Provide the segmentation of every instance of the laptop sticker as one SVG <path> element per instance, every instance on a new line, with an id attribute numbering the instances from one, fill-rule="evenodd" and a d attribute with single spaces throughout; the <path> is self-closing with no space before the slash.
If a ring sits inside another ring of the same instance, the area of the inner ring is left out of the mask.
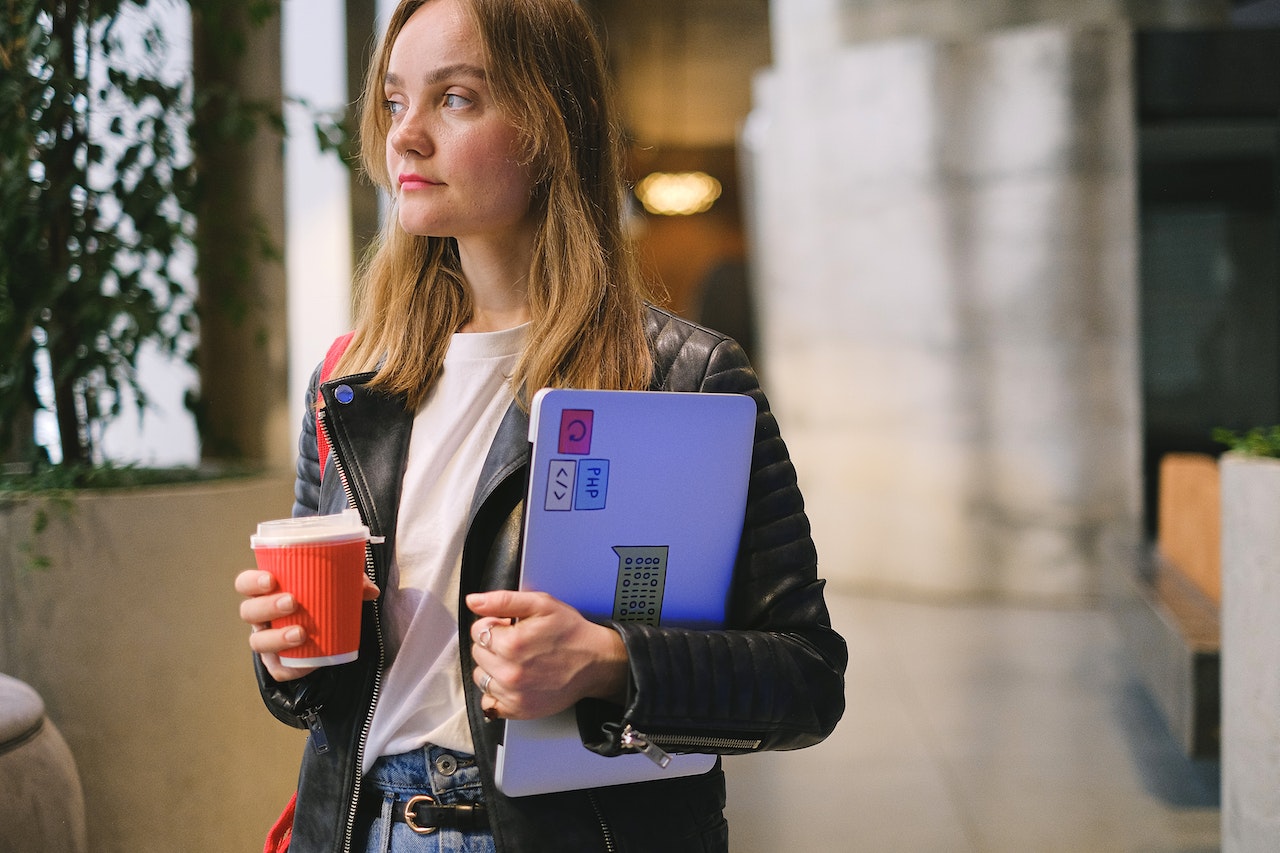
<path id="1" fill-rule="evenodd" d="M 600 510 L 605 508 L 608 487 L 609 471 L 609 461 L 605 459 L 585 459 L 577 465 L 577 485 L 574 504 L 576 510 Z"/>
<path id="2" fill-rule="evenodd" d="M 594 414 L 594 410 L 566 409 L 562 411 L 559 437 L 558 452 L 562 454 L 584 455 L 590 454 Z"/>
<path id="3" fill-rule="evenodd" d="M 615 591 L 613 621 L 658 625 L 661 617 L 662 604 L 666 581 L 669 546 L 614 546 L 613 550 L 619 556 L 618 575 Z"/>
<path id="4" fill-rule="evenodd" d="M 544 507 L 548 511 L 570 511 L 573 507 L 573 499 L 577 460 L 551 459 L 549 465 L 549 472 Z"/>

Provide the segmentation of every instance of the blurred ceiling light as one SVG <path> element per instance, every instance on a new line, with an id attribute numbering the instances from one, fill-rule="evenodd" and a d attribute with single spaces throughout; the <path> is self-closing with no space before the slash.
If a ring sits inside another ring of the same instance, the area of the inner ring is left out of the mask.
<path id="1" fill-rule="evenodd" d="M 719 181 L 703 171 L 670 173 L 656 172 L 649 174 L 638 183 L 635 189 L 636 194 L 647 211 L 659 215 L 688 215 L 706 212 L 721 195 L 722 187 Z"/>

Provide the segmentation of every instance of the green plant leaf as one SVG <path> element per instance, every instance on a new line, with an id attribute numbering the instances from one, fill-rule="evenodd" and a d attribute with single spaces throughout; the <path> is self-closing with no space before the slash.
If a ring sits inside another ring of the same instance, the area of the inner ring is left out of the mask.
<path id="1" fill-rule="evenodd" d="M 1213 440 L 1226 446 L 1230 451 L 1250 456 L 1280 458 L 1280 425 L 1265 427 L 1255 427 L 1243 433 L 1225 428 L 1215 428 L 1212 433 Z"/>

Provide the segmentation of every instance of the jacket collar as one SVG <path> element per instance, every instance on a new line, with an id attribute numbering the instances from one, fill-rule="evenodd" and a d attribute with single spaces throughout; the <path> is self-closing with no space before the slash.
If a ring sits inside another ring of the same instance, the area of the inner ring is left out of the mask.
<path id="1" fill-rule="evenodd" d="M 394 509 L 398 504 L 413 418 L 401 396 L 371 391 L 365 385 L 374 374 L 367 373 L 329 381 L 321 385 L 333 454 L 341 461 L 346 487 L 374 535 L 394 536 L 396 521 Z"/>
<path id="2" fill-rule="evenodd" d="M 468 523 L 474 520 L 476 513 L 501 482 L 518 470 L 529 463 L 530 451 L 528 436 L 529 430 L 529 414 L 514 400 L 508 408 L 492 442 L 480 475 L 469 513 Z"/>

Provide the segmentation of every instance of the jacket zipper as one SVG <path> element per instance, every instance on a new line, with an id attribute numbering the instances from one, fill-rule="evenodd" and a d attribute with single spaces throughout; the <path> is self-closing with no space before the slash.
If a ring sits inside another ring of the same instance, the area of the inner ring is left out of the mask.
<path id="1" fill-rule="evenodd" d="M 627 723 L 619 734 L 619 744 L 625 750 L 634 751 L 643 754 L 661 768 L 666 768 L 671 762 L 670 754 L 649 739 L 647 735 L 633 728 L 631 724 Z"/>
<path id="2" fill-rule="evenodd" d="M 616 853 L 616 848 L 614 843 L 613 834 L 606 821 L 594 791 L 587 789 L 586 793 L 594 811 L 604 839 L 606 853 Z"/>
<path id="3" fill-rule="evenodd" d="M 623 749 L 643 754 L 660 767 L 666 768 L 673 758 L 658 742 L 674 749 L 693 750 L 699 748 L 713 749 L 752 750 L 757 749 L 763 741 L 758 738 L 733 738 L 698 736 L 666 735 L 651 737 L 637 730 L 629 723 L 625 723 L 618 732 L 619 743 Z M 616 849 L 612 832 L 606 821 L 595 793 L 588 788 L 586 793 L 594 811 L 602 833 L 607 853 L 615 853 Z M 616 728 L 615 724 L 607 724 L 606 729 Z"/>
<path id="4" fill-rule="evenodd" d="M 662 734 L 650 736 L 636 729 L 630 723 L 625 723 L 618 731 L 616 724 L 606 724 L 606 731 L 612 734 L 616 730 L 621 749 L 642 754 L 664 769 L 671 762 L 671 756 L 667 749 L 678 751 L 696 751 L 700 749 L 747 751 L 757 750 L 763 741 L 759 738 L 732 738 L 709 736 Z"/>
<path id="5" fill-rule="evenodd" d="M 329 743 L 319 713 L 324 705 L 316 705 L 303 712 L 300 717 L 306 724 L 310 734 L 310 744 L 317 754 L 326 754 L 329 750 Z"/>
<path id="6" fill-rule="evenodd" d="M 351 853 L 354 828 L 361 793 L 363 757 L 372 721 L 372 712 L 377 703 L 380 693 L 385 645 L 381 625 L 379 601 L 375 599 L 373 603 L 378 650 L 378 658 L 368 713 L 362 727 L 355 754 L 353 792 L 345 821 L 343 849 L 345 853 Z M 350 485 L 348 476 L 329 429 L 327 408 L 320 410 L 318 420 L 327 440 L 341 486 L 349 507 L 359 510 L 353 490 Z M 366 545 L 365 560 L 366 575 L 376 583 L 376 575 L 371 545 Z"/>

